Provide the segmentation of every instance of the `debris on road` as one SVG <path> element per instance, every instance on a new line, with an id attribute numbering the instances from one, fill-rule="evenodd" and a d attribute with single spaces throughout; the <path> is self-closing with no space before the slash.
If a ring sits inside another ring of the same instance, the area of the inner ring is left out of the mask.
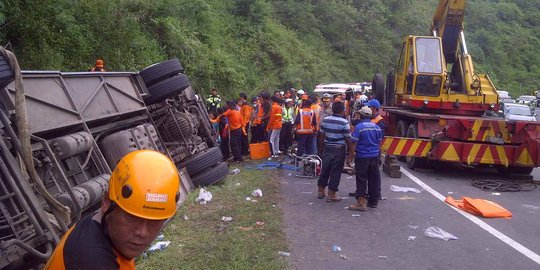
<path id="1" fill-rule="evenodd" d="M 354 177 L 350 176 L 347 176 L 347 179 L 352 179 Z"/>
<path id="2" fill-rule="evenodd" d="M 388 259 L 388 256 L 378 256 L 379 259 Z"/>
<path id="3" fill-rule="evenodd" d="M 424 234 L 428 237 L 440 239 L 446 241 L 452 240 L 456 240 L 460 239 L 451 234 L 436 226 L 429 226 L 424 232 Z"/>
<path id="4" fill-rule="evenodd" d="M 290 253 L 289 252 L 279 251 L 278 250 L 278 255 L 285 257 L 289 257 L 290 255 Z"/>
<path id="5" fill-rule="evenodd" d="M 362 215 L 358 214 L 352 214 L 352 217 L 359 217 Z"/>
<path id="6" fill-rule="evenodd" d="M 416 230 L 419 226 L 412 225 L 408 225 L 409 228 Z"/>
<path id="7" fill-rule="evenodd" d="M 350 258 L 343 254 L 342 255 L 341 253 L 340 258 L 346 260 L 350 260 Z"/>
<path id="8" fill-rule="evenodd" d="M 206 204 L 206 203 L 211 201 L 212 199 L 212 193 L 208 191 L 204 188 L 201 188 L 198 196 L 195 201 L 200 203 L 201 204 Z"/>
<path id="9" fill-rule="evenodd" d="M 332 250 L 334 253 L 338 253 L 338 252 L 342 251 L 341 247 L 336 244 L 334 244 L 332 248 Z"/>
<path id="10" fill-rule="evenodd" d="M 232 217 L 224 216 L 221 218 L 222 223 L 223 222 L 229 222 L 233 220 L 233 219 Z"/>
<path id="11" fill-rule="evenodd" d="M 457 208 L 472 214 L 484 217 L 491 218 L 512 218 L 512 213 L 503 207 L 492 201 L 481 199 L 477 199 L 468 197 L 464 197 L 460 200 L 453 199 L 450 195 L 445 200 L 445 202 Z"/>
<path id="12" fill-rule="evenodd" d="M 261 189 L 258 189 L 254 190 L 251 194 L 252 196 L 257 197 L 262 197 L 263 195 L 263 194 Z"/>
<path id="13" fill-rule="evenodd" d="M 409 236 L 407 240 L 409 241 L 413 241 L 416 240 L 416 236 Z"/>
<path id="14" fill-rule="evenodd" d="M 499 196 L 502 194 L 498 192 L 492 192 L 492 195 Z"/>
<path id="15" fill-rule="evenodd" d="M 397 186 L 393 185 L 391 185 L 390 188 L 392 191 L 397 192 L 408 192 L 421 193 L 421 192 L 418 188 L 404 187 Z"/>

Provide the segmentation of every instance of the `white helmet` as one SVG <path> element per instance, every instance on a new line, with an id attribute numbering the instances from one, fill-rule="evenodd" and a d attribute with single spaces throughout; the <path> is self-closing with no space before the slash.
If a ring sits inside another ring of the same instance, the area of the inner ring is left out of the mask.
<path id="1" fill-rule="evenodd" d="M 298 90 L 297 94 L 300 95 L 304 95 L 305 94 L 304 90 L 300 89 L 301 90 Z"/>
<path id="2" fill-rule="evenodd" d="M 359 97 L 362 102 L 364 102 L 368 100 L 368 97 L 365 95 L 363 94 Z"/>

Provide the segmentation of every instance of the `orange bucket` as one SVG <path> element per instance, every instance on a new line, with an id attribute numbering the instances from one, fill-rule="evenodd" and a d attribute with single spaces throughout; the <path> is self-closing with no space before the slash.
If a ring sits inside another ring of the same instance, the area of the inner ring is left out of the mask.
<path id="1" fill-rule="evenodd" d="M 252 160 L 258 159 L 262 159 L 267 158 L 271 156 L 269 142 L 263 142 L 261 143 L 254 143 L 249 145 L 250 147 L 250 156 Z"/>

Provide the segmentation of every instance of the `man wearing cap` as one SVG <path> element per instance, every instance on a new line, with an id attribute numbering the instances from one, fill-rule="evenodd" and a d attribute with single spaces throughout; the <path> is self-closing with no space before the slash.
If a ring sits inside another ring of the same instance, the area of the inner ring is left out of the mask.
<path id="1" fill-rule="evenodd" d="M 280 135 L 281 136 L 280 141 L 280 147 L 281 151 L 286 152 L 292 145 L 292 136 L 293 136 L 292 132 L 294 124 L 294 118 L 295 120 L 293 101 L 291 98 L 287 98 L 283 107 L 282 112 L 282 119 L 283 123 L 282 128 Z"/>
<path id="2" fill-rule="evenodd" d="M 367 207 L 376 208 L 380 196 L 380 173 L 379 169 L 380 155 L 380 144 L 383 138 L 383 133 L 379 126 L 371 121 L 372 117 L 372 111 L 369 107 L 365 106 L 360 109 L 360 122 L 356 125 L 352 134 L 352 140 L 355 151 L 349 151 L 349 157 L 346 163 L 350 164 L 354 156 L 355 158 L 356 188 L 356 195 L 357 203 L 349 206 L 349 209 L 355 211 L 367 211 Z"/>
<path id="3" fill-rule="evenodd" d="M 321 99 L 322 103 L 322 104 L 320 109 L 318 121 L 318 125 L 321 126 L 322 120 L 328 116 L 332 115 L 333 114 L 332 109 L 332 105 L 331 101 L 332 97 L 329 93 L 324 93 Z M 324 135 L 320 130 L 317 136 L 317 143 L 318 155 L 322 157 L 323 151 Z"/>
<path id="4" fill-rule="evenodd" d="M 66 233 L 63 237 L 45 266 L 46 270 L 69 269 L 135 269 L 135 258 L 143 253 L 157 236 L 167 220 L 176 214 L 176 204 L 180 195 L 179 191 L 180 179 L 177 169 L 174 164 L 167 156 L 152 150 L 138 150 L 129 153 L 120 160 L 111 175 L 108 190 L 104 196 L 99 211 L 92 215 L 85 216 Z"/>
<path id="5" fill-rule="evenodd" d="M 371 121 L 379 126 L 383 132 L 383 136 L 386 125 L 384 119 L 380 114 L 380 110 L 381 106 L 380 102 L 376 99 L 372 99 L 368 101 L 368 106 L 371 108 L 372 112 L 372 117 Z"/>

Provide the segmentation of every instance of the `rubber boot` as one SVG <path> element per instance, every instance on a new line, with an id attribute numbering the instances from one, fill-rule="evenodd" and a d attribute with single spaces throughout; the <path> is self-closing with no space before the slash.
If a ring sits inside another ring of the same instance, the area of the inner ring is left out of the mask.
<path id="1" fill-rule="evenodd" d="M 329 190 L 328 191 L 328 195 L 326 201 L 329 202 L 337 202 L 341 201 L 341 197 L 338 197 L 335 191 Z"/>
<path id="2" fill-rule="evenodd" d="M 363 212 L 367 211 L 367 202 L 366 198 L 362 197 L 361 197 L 357 199 L 357 204 L 353 204 L 349 206 L 349 210 L 356 211 L 363 211 Z"/>
<path id="3" fill-rule="evenodd" d="M 323 187 L 320 187 L 319 185 L 318 190 L 318 197 L 319 199 L 323 199 L 326 195 L 325 194 L 325 189 L 327 188 Z"/>

